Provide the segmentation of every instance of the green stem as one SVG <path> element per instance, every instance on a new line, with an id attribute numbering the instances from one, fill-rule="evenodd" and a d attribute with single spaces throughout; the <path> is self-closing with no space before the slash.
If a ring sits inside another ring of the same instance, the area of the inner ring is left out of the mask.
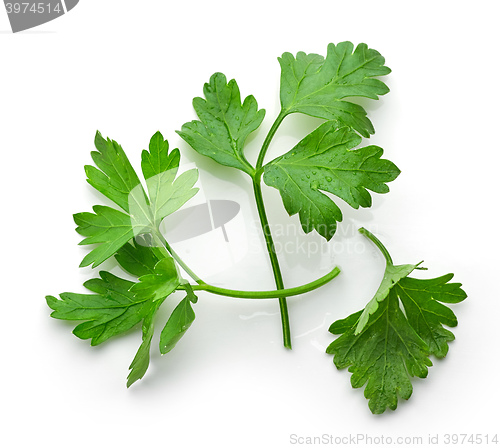
<path id="1" fill-rule="evenodd" d="M 372 241 L 382 253 L 388 265 L 393 265 L 393 262 L 391 257 L 388 251 L 379 239 L 366 229 L 362 227 L 358 230 L 358 231 Z"/>
<path id="2" fill-rule="evenodd" d="M 189 267 L 180 257 L 169 244 L 163 236 L 160 231 L 153 232 L 153 237 L 157 243 L 161 243 L 183 270 L 198 284 L 205 284 Z"/>
<path id="3" fill-rule="evenodd" d="M 382 253 L 386 261 L 387 266 L 394 266 L 392 259 L 388 251 L 379 239 L 366 229 L 362 227 L 358 231 L 372 241 Z M 414 265 L 414 269 L 421 270 L 427 270 L 427 268 L 419 266 L 423 263 L 423 260 Z"/>
<path id="4" fill-rule="evenodd" d="M 277 117 L 271 127 L 264 141 L 256 163 L 256 171 L 258 172 L 263 166 L 264 159 L 270 144 L 278 128 L 284 119 L 288 115 L 282 110 Z"/>
<path id="5" fill-rule="evenodd" d="M 191 287 L 193 291 L 206 291 L 213 294 L 236 298 L 253 299 L 263 299 L 280 298 L 298 295 L 306 293 L 316 289 L 324 285 L 337 276 L 340 272 L 340 268 L 336 267 L 327 274 L 312 282 L 296 287 L 270 291 L 245 291 L 228 289 L 222 288 L 207 284 L 189 285 L 181 285 L 176 289 L 181 290 L 186 290 Z"/>
<path id="6" fill-rule="evenodd" d="M 272 268 L 277 290 L 284 290 L 284 285 L 274 243 L 269 225 L 262 195 L 261 182 L 262 170 L 264 159 L 270 144 L 279 126 L 287 114 L 281 111 L 271 127 L 262 145 L 256 164 L 256 172 L 253 178 L 253 188 L 260 221 L 266 245 Z M 280 312 L 282 324 L 283 338 L 283 343 L 285 347 L 291 349 L 291 337 L 286 294 L 279 297 Z"/>
<path id="7" fill-rule="evenodd" d="M 270 260 L 277 290 L 284 290 L 284 284 L 275 247 L 266 213 L 261 190 L 260 181 L 254 180 L 253 184 L 255 199 L 259 215 L 261 226 L 265 240 L 267 250 Z M 284 347 L 291 349 L 291 336 L 286 296 L 284 296 L 279 298 L 280 313 L 282 323 L 283 341 Z"/>

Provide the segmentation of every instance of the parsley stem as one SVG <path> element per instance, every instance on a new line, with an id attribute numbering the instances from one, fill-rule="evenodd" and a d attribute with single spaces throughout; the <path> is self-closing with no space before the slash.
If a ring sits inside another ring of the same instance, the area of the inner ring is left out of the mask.
<path id="1" fill-rule="evenodd" d="M 366 229 L 362 227 L 358 229 L 358 231 L 372 241 L 382 253 L 388 265 L 393 265 L 393 262 L 391 257 L 388 251 L 379 239 Z"/>
<path id="2" fill-rule="evenodd" d="M 181 285 L 176 289 L 181 290 L 185 290 L 189 286 L 194 291 L 206 291 L 213 294 L 236 298 L 253 299 L 263 299 L 280 298 L 298 295 L 306 293 L 316 289 L 327 283 L 337 276 L 340 272 L 340 268 L 336 267 L 327 274 L 309 283 L 296 287 L 285 289 L 266 291 L 245 291 L 222 288 L 204 283 L 196 285 Z"/>
<path id="3" fill-rule="evenodd" d="M 174 250 L 159 231 L 155 231 L 153 234 L 154 239 L 158 242 L 162 244 L 165 248 L 179 265 L 196 283 L 201 284 L 205 284 L 189 267 Z"/>
<path id="4" fill-rule="evenodd" d="M 277 290 L 284 290 L 284 285 L 277 255 L 268 220 L 262 195 L 261 182 L 262 170 L 264 159 L 271 141 L 275 134 L 279 126 L 287 114 L 281 111 L 271 127 L 262 145 L 256 164 L 256 171 L 253 177 L 253 188 L 260 221 L 265 240 L 266 246 L 270 260 Z M 280 296 L 279 297 L 280 312 L 282 324 L 283 338 L 283 343 L 285 347 L 291 349 L 291 336 L 286 295 Z"/>
<path id="5" fill-rule="evenodd" d="M 284 285 L 275 247 L 265 209 L 261 189 L 260 180 L 254 180 L 253 184 L 256 203 L 263 233 L 272 268 L 277 290 L 284 290 Z M 283 296 L 279 298 L 280 311 L 282 323 L 283 337 L 283 342 L 285 347 L 291 349 L 291 337 L 286 296 Z"/>
<path id="6" fill-rule="evenodd" d="M 278 128 L 284 119 L 288 114 L 282 110 L 277 117 L 271 127 L 264 141 L 257 159 L 256 166 L 256 171 L 259 172 L 263 166 L 264 163 L 264 159 L 270 144 Z"/>

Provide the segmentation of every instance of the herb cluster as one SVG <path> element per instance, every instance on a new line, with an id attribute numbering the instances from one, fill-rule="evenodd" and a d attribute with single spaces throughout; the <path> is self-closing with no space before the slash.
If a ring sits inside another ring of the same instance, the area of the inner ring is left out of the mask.
<path id="1" fill-rule="evenodd" d="M 195 320 L 194 308 L 200 291 L 237 298 L 256 299 L 277 299 L 280 307 L 284 346 L 291 349 L 291 332 L 286 298 L 313 290 L 326 284 L 341 272 L 337 267 L 311 283 L 285 289 L 262 195 L 262 183 L 277 189 L 290 216 L 297 214 L 304 233 L 316 232 L 328 241 L 334 236 L 343 214 L 335 201 L 339 199 L 355 208 L 372 206 L 371 192 L 382 194 L 389 191 L 388 184 L 401 173 L 394 163 L 383 158 L 383 149 L 373 145 L 359 147 L 363 140 L 375 132 L 364 108 L 349 99 L 363 97 L 376 100 L 390 90 L 379 78 L 391 72 L 381 54 L 362 43 L 355 48 L 351 42 L 328 45 L 326 57 L 300 52 L 295 55 L 284 53 L 279 60 L 281 71 L 280 93 L 281 109 L 265 137 L 255 166 L 245 156 L 245 143 L 249 135 L 260 127 L 266 114 L 251 94 L 242 101 L 237 83 L 216 72 L 203 89 L 204 98 L 194 98 L 193 105 L 198 119 L 185 123 L 177 133 L 196 151 L 227 167 L 238 169 L 250 177 L 276 288 L 270 291 L 242 291 L 217 287 L 204 281 L 178 256 L 160 230 L 162 220 L 178 210 L 197 193 L 198 171 L 194 168 L 179 175 L 180 153 L 178 149 L 170 150 L 168 143 L 158 131 L 151 139 L 148 150 L 143 150 L 141 159 L 142 182 L 119 144 L 96 133 L 93 164 L 85 167 L 88 183 L 118 206 L 95 205 L 92 211 L 74 215 L 78 233 L 84 237 L 80 244 L 93 246 L 80 265 L 95 268 L 111 257 L 136 281 L 130 281 L 104 271 L 84 284 L 89 294 L 66 293 L 46 298 L 54 318 L 79 321 L 73 334 L 96 345 L 142 324 L 142 342 L 130 366 L 127 387 L 142 378 L 148 368 L 156 314 L 162 303 L 178 290 L 184 294 L 161 331 L 159 349 L 163 355 L 173 349 Z M 454 335 L 442 325 L 453 327 L 458 323 L 455 314 L 443 303 L 458 303 L 467 297 L 459 283 L 450 283 L 452 273 L 429 281 L 408 277 L 420 264 L 394 265 L 388 252 L 379 240 L 366 229 L 360 229 L 382 252 L 386 260 L 386 270 L 379 289 L 364 309 L 332 324 L 329 332 L 340 336 L 327 348 L 338 368 L 349 367 L 353 388 L 366 385 L 365 392 L 372 413 L 383 413 L 387 408 L 395 409 L 399 398 L 408 399 L 412 392 L 411 377 L 426 377 L 432 356 L 443 358 Z M 323 119 L 323 123 L 282 155 L 266 163 L 265 158 L 276 131 L 287 116 L 295 112 Z"/>

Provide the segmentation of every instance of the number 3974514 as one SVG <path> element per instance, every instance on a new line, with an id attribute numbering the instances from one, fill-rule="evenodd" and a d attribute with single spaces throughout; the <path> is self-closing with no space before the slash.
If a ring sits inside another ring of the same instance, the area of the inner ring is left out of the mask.
<path id="1" fill-rule="evenodd" d="M 56 13 L 62 13 L 63 11 L 60 3 L 53 5 L 49 3 L 45 3 L 41 2 L 37 3 L 19 2 L 14 3 L 6 3 L 5 5 L 8 13 L 21 14 L 33 14 Z"/>

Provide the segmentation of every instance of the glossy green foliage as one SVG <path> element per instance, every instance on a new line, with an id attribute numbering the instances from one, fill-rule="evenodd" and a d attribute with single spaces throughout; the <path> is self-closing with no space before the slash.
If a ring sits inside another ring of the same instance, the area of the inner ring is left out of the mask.
<path id="1" fill-rule="evenodd" d="M 449 347 L 448 342 L 453 341 L 455 338 L 452 332 L 442 326 L 455 327 L 458 323 L 457 318 L 452 310 L 442 303 L 459 303 L 467 297 L 460 284 L 456 283 L 449 283 L 454 274 L 449 274 L 433 279 L 416 279 L 407 277 L 398 282 L 394 290 L 402 302 L 409 323 L 426 343 L 430 354 L 442 359 L 447 354 Z"/>
<path id="2" fill-rule="evenodd" d="M 162 258 L 154 267 L 153 273 L 149 273 L 139 277 L 139 282 L 135 284 L 131 287 L 131 291 L 143 297 L 149 298 L 154 301 L 159 300 L 171 294 L 179 285 L 181 281 L 174 261 L 171 257 Z"/>
<path id="3" fill-rule="evenodd" d="M 176 346 L 195 320 L 194 304 L 200 291 L 236 298 L 278 299 L 285 347 L 292 348 L 286 297 L 308 292 L 327 283 L 341 272 L 337 269 L 308 284 L 286 288 L 265 209 L 262 181 L 279 191 L 288 215 L 298 215 L 303 230 L 308 233 L 314 230 L 327 240 L 331 239 L 343 218 L 338 198 L 355 209 L 372 206 L 372 193 L 384 194 L 389 191 L 388 184 L 401 173 L 394 163 L 383 158 L 383 149 L 376 145 L 361 146 L 362 140 L 375 132 L 364 108 L 354 101 L 353 97 L 376 100 L 390 90 L 379 78 L 390 73 L 383 57 L 365 44 L 342 43 L 328 45 L 326 57 L 300 52 L 295 55 L 284 53 L 279 59 L 281 70 L 280 96 L 281 108 L 264 139 L 254 167 L 247 159 L 245 147 L 250 135 L 259 129 L 266 114 L 251 94 L 242 100 L 237 83 L 216 72 L 203 87 L 204 98 L 194 98 L 193 105 L 198 119 L 185 123 L 177 134 L 197 152 L 225 166 L 241 170 L 251 177 L 256 206 L 276 286 L 274 291 L 240 291 L 207 284 L 182 260 L 160 231 L 161 220 L 178 210 L 197 193 L 198 170 L 180 171 L 180 150 L 171 148 L 160 132 L 155 133 L 141 156 L 142 183 L 120 145 L 97 132 L 92 156 L 95 166 L 85 166 L 88 183 L 117 206 L 95 205 L 92 211 L 74 215 L 78 233 L 84 237 L 80 244 L 92 246 L 80 265 L 95 267 L 112 257 L 135 280 L 127 280 L 105 271 L 83 285 L 93 294 L 61 293 L 59 299 L 47 295 L 46 300 L 54 318 L 79 322 L 73 331 L 75 335 L 96 345 L 141 325 L 142 341 L 129 368 L 127 387 L 144 377 L 150 362 L 150 354 L 159 308 L 167 298 L 177 302 L 159 336 L 159 352 L 165 355 Z M 360 229 L 382 252 L 386 260 L 386 268 L 380 286 L 364 309 L 333 323 L 329 332 L 339 336 L 327 349 L 337 367 L 350 369 L 352 386 L 358 388 L 367 385 L 364 392 L 372 412 L 377 414 L 397 407 L 399 399 L 408 399 L 412 393 L 412 377 L 425 378 L 432 363 L 429 356 L 444 358 L 455 335 L 446 328 L 458 325 L 455 313 L 442 303 L 457 303 L 467 298 L 459 283 L 450 283 L 453 274 L 425 280 L 407 277 L 421 264 L 394 265 L 385 247 L 365 229 Z M 265 164 L 267 152 L 280 125 L 291 113 L 300 113 L 326 120 L 301 140 L 291 149 L 282 147 L 282 155 Z M 181 300 L 175 299 L 175 291 L 182 293 Z M 184 271 L 193 283 L 180 276 Z"/>
<path id="4" fill-rule="evenodd" d="M 151 139 L 149 146 L 149 153 L 146 149 L 142 153 L 142 161 L 141 166 L 143 174 L 145 178 L 151 206 L 151 211 L 155 224 L 158 225 L 164 218 L 177 210 L 181 207 L 198 192 L 198 188 L 194 188 L 194 185 L 198 179 L 198 172 L 195 168 L 178 175 L 180 156 L 179 150 L 175 149 L 169 152 L 169 146 L 168 141 L 164 140 L 161 133 L 157 132 Z"/>
<path id="5" fill-rule="evenodd" d="M 166 298 L 173 293 L 181 281 L 176 267 L 172 258 L 164 254 L 160 259 L 156 248 L 141 245 L 136 243 L 127 243 L 118 250 L 115 258 L 125 270 L 139 278 L 137 282 L 126 280 L 104 271 L 100 273 L 101 278 L 87 281 L 84 286 L 96 294 L 61 293 L 59 299 L 50 295 L 46 297 L 47 303 L 53 311 L 51 316 L 58 319 L 66 320 L 83 321 L 73 331 L 75 335 L 83 339 L 91 338 L 91 345 L 98 345 L 113 336 L 127 332 L 142 321 L 142 342 L 131 364 L 127 383 L 127 387 L 143 377 L 149 365 L 151 341 L 154 333 L 154 322 L 158 309 Z M 160 345 L 161 352 L 165 353 L 165 348 L 168 344 L 172 349 L 194 320 L 194 313 L 191 307 L 180 314 L 178 306 L 172 313 L 162 334 Z M 188 290 L 185 300 L 196 302 L 196 296 Z M 170 342 L 164 333 L 172 335 Z M 185 320 L 183 316 L 189 319 L 189 323 Z"/>
<path id="6" fill-rule="evenodd" d="M 343 334 L 327 348 L 327 353 L 334 355 L 334 362 L 337 368 L 341 369 L 347 367 L 352 374 L 351 383 L 354 388 L 359 388 L 366 384 L 365 397 L 369 399 L 369 406 L 371 411 L 376 414 L 384 412 L 387 408 L 396 409 L 398 398 L 408 399 L 412 393 L 411 377 L 415 376 L 425 378 L 428 372 L 427 367 L 432 365 L 428 355 L 427 346 L 410 325 L 399 307 L 399 301 L 395 294 L 391 293 L 387 299 L 379 306 L 362 332 L 356 336 L 353 326 L 344 332 L 345 322 L 331 324 L 329 331 L 334 334 Z M 346 319 L 353 321 L 360 314 L 356 314 Z"/>
<path id="7" fill-rule="evenodd" d="M 151 343 L 154 333 L 154 320 L 156 313 L 162 303 L 158 301 L 153 304 L 152 303 L 150 312 L 145 318 L 142 325 L 142 342 L 132 362 L 129 367 L 130 371 L 127 380 L 127 387 L 129 387 L 144 376 L 149 366 L 150 360 L 150 353 Z"/>
<path id="8" fill-rule="evenodd" d="M 74 215 L 74 220 L 77 225 L 76 231 L 81 235 L 85 237 L 79 244 L 84 245 L 97 244 L 83 259 L 80 266 L 84 267 L 92 264 L 92 267 L 96 267 L 115 253 L 121 247 L 135 236 L 140 234 L 148 228 L 147 222 L 133 224 L 130 215 L 107 206 L 97 205 L 93 207 L 94 213 L 87 212 L 79 213 Z"/>
<path id="9" fill-rule="evenodd" d="M 177 306 L 172 313 L 161 333 L 160 338 L 160 353 L 165 354 L 172 350 L 191 325 L 195 318 L 195 314 L 192 308 L 190 297 L 186 296 Z"/>
<path id="10" fill-rule="evenodd" d="M 123 269 L 137 278 L 137 282 L 122 279 L 108 272 L 100 272 L 101 279 L 91 279 L 84 286 L 96 294 L 62 293 L 59 300 L 53 296 L 46 296 L 47 303 L 53 310 L 52 317 L 65 320 L 83 321 L 74 330 L 75 335 L 84 339 L 91 338 L 91 345 L 98 345 L 111 337 L 125 332 L 142 322 L 142 342 L 130 368 L 127 386 L 143 377 L 149 365 L 151 340 L 154 332 L 154 321 L 158 309 L 165 299 L 182 283 L 174 260 L 163 247 L 157 247 L 159 235 L 158 226 L 165 217 L 177 210 L 199 191 L 194 186 L 199 176 L 195 168 L 178 175 L 180 156 L 178 149 L 170 151 L 168 143 L 158 131 L 151 139 L 148 150 L 143 150 L 141 167 L 146 183 L 148 195 L 123 150 L 115 141 L 105 139 L 97 132 L 95 143 L 97 150 L 91 154 L 97 167 L 87 166 L 86 171 L 89 183 L 119 206 L 123 211 L 99 204 L 93 207 L 93 213 L 85 212 L 74 215 L 78 233 L 85 237 L 80 244 L 95 246 L 85 257 L 81 265 L 95 267 L 114 255 Z"/>
<path id="11" fill-rule="evenodd" d="M 399 282 L 410 274 L 419 265 L 408 264 L 395 266 L 390 262 L 388 262 L 380 285 L 374 296 L 366 306 L 359 318 L 356 328 L 355 333 L 359 334 L 366 325 L 371 314 L 372 314 L 378 309 L 379 303 L 383 301 L 388 295 L 391 289 Z"/>
<path id="12" fill-rule="evenodd" d="M 350 128 L 345 126 L 339 127 L 338 122 L 330 121 L 321 125 L 297 144 L 292 150 L 268 163 L 264 168 L 264 181 L 267 185 L 277 188 L 280 192 L 285 208 L 291 216 L 298 213 L 303 230 L 307 233 L 314 229 L 321 235 L 328 240 L 334 235 L 338 221 L 342 220 L 341 209 L 324 192 L 332 193 L 355 208 L 371 206 L 372 201 L 369 190 L 379 193 L 387 193 L 389 189 L 386 183 L 395 179 L 401 171 L 391 162 L 381 158 L 383 150 L 375 145 L 353 150 L 361 141 L 361 137 Z"/>
<path id="13" fill-rule="evenodd" d="M 86 166 L 87 181 L 103 194 L 120 206 L 125 211 L 120 211 L 110 207 L 98 205 L 93 207 L 94 213 L 85 212 L 73 215 L 79 233 L 85 238 L 79 243 L 83 245 L 98 244 L 83 259 L 81 266 L 97 266 L 110 257 L 131 239 L 142 234 L 155 232 L 163 218 L 177 210 L 196 194 L 198 190 L 194 186 L 198 178 L 198 170 L 192 169 L 178 175 L 180 155 L 177 148 L 170 152 L 168 143 L 158 131 L 150 140 L 149 151 L 144 150 L 142 154 L 142 170 L 146 181 L 149 198 L 122 148 L 115 141 L 103 139 L 99 132 L 96 136 L 95 143 L 97 150 L 91 153 L 98 168 Z"/>
<path id="14" fill-rule="evenodd" d="M 97 345 L 116 335 L 126 332 L 142 320 L 150 312 L 150 300 L 135 295 L 130 289 L 135 283 L 120 278 L 108 272 L 100 272 L 100 277 L 85 282 L 84 286 L 95 294 L 62 293 L 59 300 L 52 296 L 47 296 L 47 302 L 50 308 L 54 310 L 51 315 L 52 317 L 65 320 L 84 321 L 75 328 L 73 333 L 81 339 L 91 339 L 91 345 Z"/>
<path id="15" fill-rule="evenodd" d="M 376 77 L 389 74 L 390 70 L 385 64 L 384 58 L 375 50 L 368 48 L 366 44 L 360 44 L 354 49 L 352 42 L 343 42 L 336 45 L 332 43 L 328 45 L 326 57 L 315 54 L 307 54 L 300 51 L 295 57 L 290 53 L 284 53 L 279 60 L 281 67 L 281 85 L 280 96 L 282 108 L 285 114 L 298 112 L 328 120 L 337 120 L 353 128 L 363 136 L 367 137 L 374 132 L 373 126 L 366 116 L 366 111 L 358 104 L 345 100 L 350 97 L 364 97 L 374 99 L 389 92 L 389 88 Z"/>
<path id="16" fill-rule="evenodd" d="M 454 340 L 454 334 L 442 325 L 453 327 L 457 325 L 457 318 L 451 309 L 441 303 L 458 303 L 467 298 L 459 283 L 450 283 L 453 273 L 433 279 L 415 279 L 407 276 L 419 265 L 402 265 L 394 266 L 387 251 L 380 241 L 364 229 L 360 229 L 382 250 L 387 262 L 387 267 L 381 284 L 375 295 L 366 308 L 331 324 L 329 331 L 334 334 L 342 335 L 328 346 L 327 353 L 334 355 L 334 364 L 340 369 L 347 367 L 352 374 L 351 383 L 353 387 L 358 388 L 366 384 L 365 397 L 369 399 L 369 406 L 372 412 L 377 414 L 397 407 L 398 399 L 409 399 L 413 391 L 411 377 L 425 378 L 432 363 L 429 357 L 433 355 L 440 359 L 448 353 L 448 342 Z"/>
<path id="17" fill-rule="evenodd" d="M 154 268 L 160 259 L 164 256 L 159 249 L 150 245 L 146 245 L 141 242 L 135 240 L 122 246 L 115 255 L 116 260 L 125 271 L 137 277 L 141 277 L 148 274 L 155 274 Z"/>
<path id="18" fill-rule="evenodd" d="M 192 102 L 199 119 L 184 124 L 178 133 L 196 152 L 209 157 L 223 165 L 236 168 L 252 175 L 254 170 L 245 157 L 243 149 L 247 137 L 260 126 L 264 118 L 265 113 L 264 109 L 258 110 L 257 102 L 253 96 L 248 96 L 241 104 L 240 91 L 235 80 L 227 81 L 225 75 L 216 72 L 205 85 L 204 90 L 205 99 L 197 97 Z"/>
<path id="19" fill-rule="evenodd" d="M 135 198 L 130 195 L 135 191 L 138 203 L 142 203 L 147 201 L 144 191 L 140 185 L 140 181 L 135 171 L 122 148 L 116 141 L 103 138 L 100 132 L 97 131 L 94 142 L 97 151 L 92 151 L 91 155 L 96 167 L 89 165 L 85 166 L 85 171 L 87 175 L 87 182 L 104 195 L 121 207 L 124 211 L 128 212 L 130 201 Z"/>

